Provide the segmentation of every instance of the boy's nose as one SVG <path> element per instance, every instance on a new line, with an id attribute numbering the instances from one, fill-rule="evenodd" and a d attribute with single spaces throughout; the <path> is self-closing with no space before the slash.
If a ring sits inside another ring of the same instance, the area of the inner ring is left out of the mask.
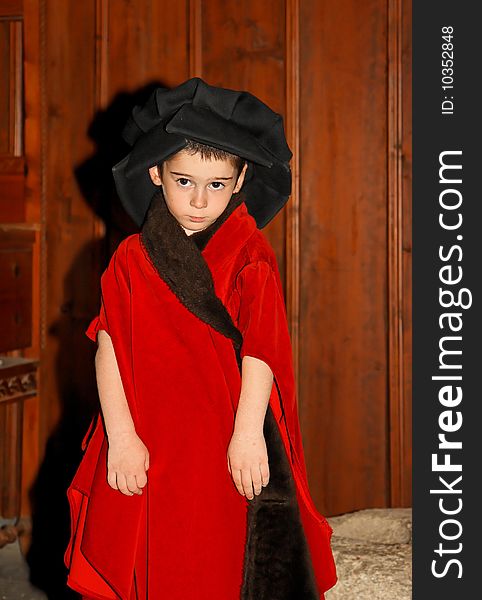
<path id="1" fill-rule="evenodd" d="M 206 208 L 207 206 L 207 193 L 203 190 L 198 190 L 200 191 L 194 193 L 191 199 L 191 206 L 198 208 Z"/>

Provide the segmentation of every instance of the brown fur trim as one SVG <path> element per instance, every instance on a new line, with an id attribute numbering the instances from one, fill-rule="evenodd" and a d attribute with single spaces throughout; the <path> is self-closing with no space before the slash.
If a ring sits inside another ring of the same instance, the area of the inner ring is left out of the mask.
<path id="1" fill-rule="evenodd" d="M 275 417 L 268 404 L 264 424 L 264 434 L 267 447 L 270 470 L 269 484 L 249 502 L 247 516 L 247 533 L 243 572 L 243 581 L 240 600 L 318 600 L 320 595 L 317 591 L 309 549 L 301 521 L 293 476 Z M 242 344 L 242 335 L 235 326 L 227 310 L 215 293 L 211 272 L 201 252 L 215 232 L 243 200 L 240 196 L 235 195 L 222 215 L 206 229 L 188 236 L 168 209 L 161 188 L 159 193 L 154 195 L 141 231 L 141 241 L 158 273 L 183 305 L 196 316 L 233 341 L 238 365 L 241 371 L 240 349 Z"/>
<path id="2" fill-rule="evenodd" d="M 217 219 L 209 228 L 209 232 L 201 236 L 201 232 L 188 236 L 168 209 L 161 187 L 160 192 L 154 195 L 150 205 L 141 231 L 140 238 L 153 264 L 161 277 L 186 308 L 223 335 L 232 339 L 237 351 L 241 347 L 242 337 L 220 299 L 216 296 L 211 272 L 193 238 L 195 234 L 200 244 L 207 244 L 208 239 L 229 215 L 224 216 L 224 220 Z M 230 215 L 235 208 L 234 204 L 228 206 Z"/>
<path id="3" fill-rule="evenodd" d="M 241 600 L 319 600 L 320 596 L 318 592 L 309 550 L 301 520 L 293 477 L 277 423 L 270 406 L 268 405 L 264 423 L 264 434 L 267 447 L 270 472 L 270 479 L 268 484 L 259 495 L 249 501 L 247 524 L 247 537 L 245 551 Z"/>

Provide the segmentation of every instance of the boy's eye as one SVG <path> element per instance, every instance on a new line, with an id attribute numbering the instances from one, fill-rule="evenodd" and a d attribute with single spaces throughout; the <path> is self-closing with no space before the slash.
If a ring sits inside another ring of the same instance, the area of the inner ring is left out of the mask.
<path id="1" fill-rule="evenodd" d="M 190 182 L 190 180 L 186 178 L 180 178 L 176 180 L 182 187 L 188 187 L 185 184 Z"/>
<path id="2" fill-rule="evenodd" d="M 219 190 L 225 187 L 223 183 L 216 181 L 211 183 L 212 186 L 216 186 L 214 188 L 215 190 Z"/>

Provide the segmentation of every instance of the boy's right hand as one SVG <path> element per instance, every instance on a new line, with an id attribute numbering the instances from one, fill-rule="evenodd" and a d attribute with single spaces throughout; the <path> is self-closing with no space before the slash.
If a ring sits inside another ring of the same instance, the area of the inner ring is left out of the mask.
<path id="1" fill-rule="evenodd" d="M 117 434 L 108 438 L 107 471 L 107 479 L 110 486 L 126 495 L 142 494 L 142 489 L 147 483 L 147 476 L 146 472 L 149 467 L 149 453 L 147 448 L 135 431 Z"/>

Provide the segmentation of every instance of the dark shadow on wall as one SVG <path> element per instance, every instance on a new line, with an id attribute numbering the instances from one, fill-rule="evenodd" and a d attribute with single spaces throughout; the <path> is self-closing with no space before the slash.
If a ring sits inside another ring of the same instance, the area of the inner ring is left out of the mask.
<path id="1" fill-rule="evenodd" d="M 105 224 L 106 237 L 88 243 L 77 256 L 64 280 L 64 301 L 60 309 L 60 316 L 51 326 L 49 333 L 57 338 L 58 344 L 54 376 L 56 380 L 61 409 L 59 421 L 49 437 L 36 480 L 29 491 L 32 519 L 32 541 L 26 557 L 30 570 L 30 582 L 45 592 L 50 600 L 58 600 L 79 598 L 78 594 L 66 585 L 67 572 L 63 559 L 70 535 L 70 511 L 66 493 L 82 458 L 81 443 L 93 416 L 100 409 L 95 378 L 94 359 L 96 345 L 84 334 L 92 318 L 98 314 L 100 299 L 100 277 L 113 251 L 124 237 L 139 230 L 126 213 L 116 195 L 111 168 L 130 151 L 121 136 L 122 129 L 133 107 L 146 101 L 154 88 L 165 84 L 154 82 L 133 93 L 120 93 L 106 109 L 96 114 L 87 132 L 96 147 L 94 154 L 74 169 L 73 175 L 85 200 L 92 210 Z"/>

